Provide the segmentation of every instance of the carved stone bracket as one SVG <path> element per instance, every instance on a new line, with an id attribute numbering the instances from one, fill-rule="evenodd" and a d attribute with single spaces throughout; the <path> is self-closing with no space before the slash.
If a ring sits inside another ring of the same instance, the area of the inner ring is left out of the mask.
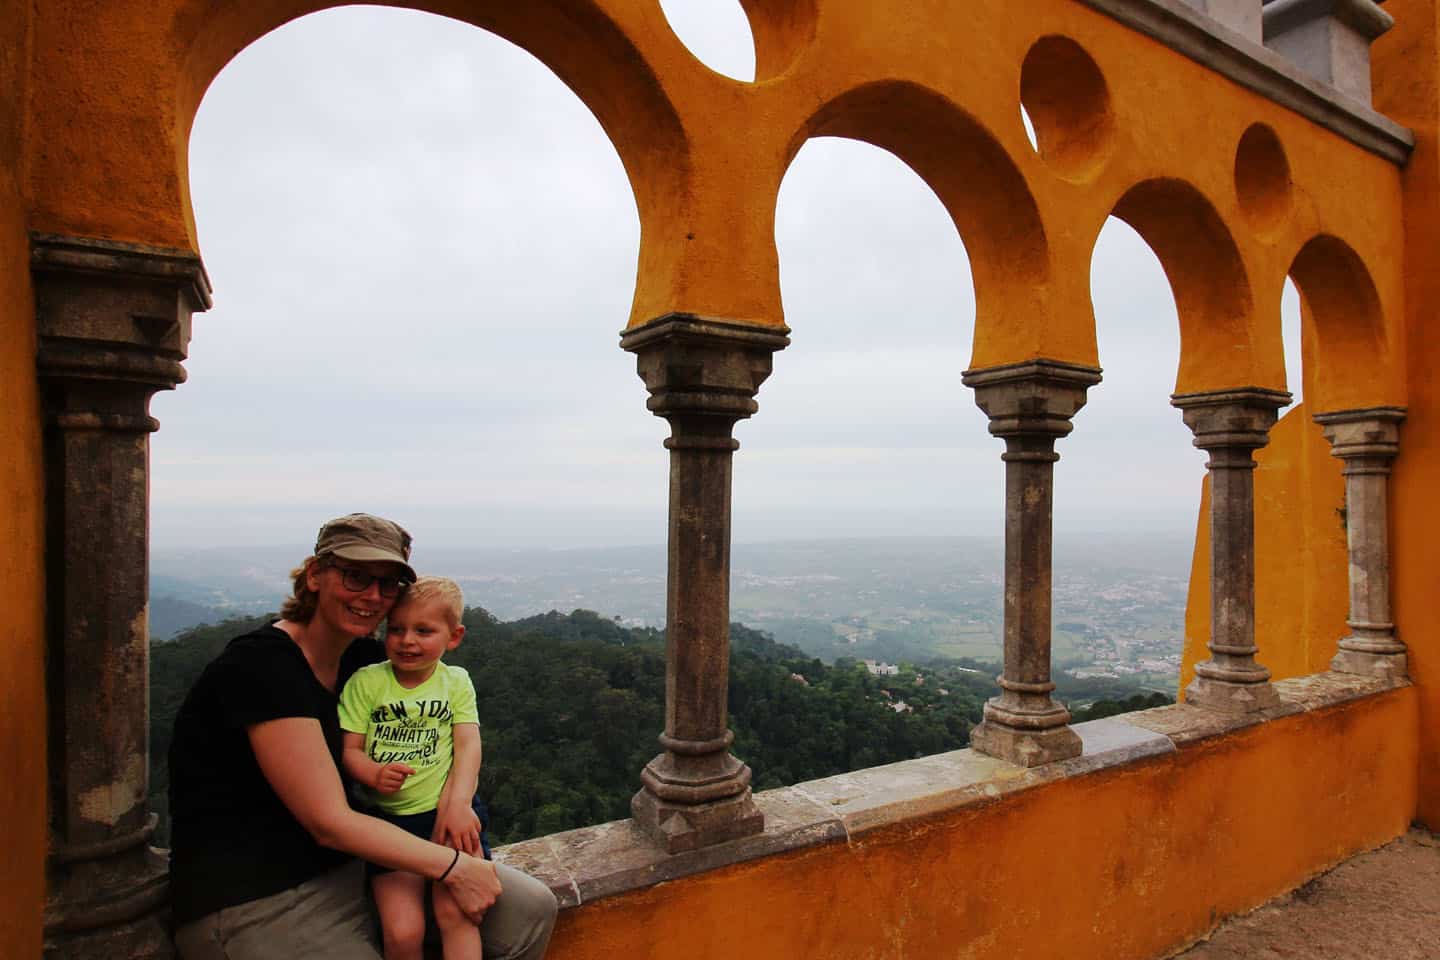
<path id="1" fill-rule="evenodd" d="M 1331 662 L 1332 671 L 1398 680 L 1408 676 L 1407 647 L 1396 636 L 1391 614 L 1388 536 L 1388 478 L 1399 447 L 1399 428 L 1407 413 L 1403 408 L 1383 407 L 1320 414 L 1315 417 L 1332 446 L 1332 455 L 1343 461 L 1346 481 L 1346 522 L 1349 564 L 1350 609 L 1347 624 L 1352 633 L 1338 641 L 1339 650 Z"/>
<path id="2" fill-rule="evenodd" d="M 671 423 L 668 532 L 666 727 L 659 741 L 664 749 L 641 773 L 643 789 L 634 796 L 631 809 L 638 824 L 670 854 L 761 832 L 764 821 L 751 796 L 749 768 L 728 752 L 734 735 L 728 730 L 729 593 L 732 457 L 739 444 L 732 438 L 733 424 L 758 410 L 754 397 L 772 369 L 772 354 L 788 345 L 788 332 L 671 313 L 622 334 L 621 348 L 636 354 L 638 371 L 650 394 L 646 407 Z"/>
<path id="3" fill-rule="evenodd" d="M 1289 59 L 1305 72 L 1367 106 L 1372 103 L 1370 52 L 1371 44 L 1394 25 L 1394 19 L 1371 0 L 1265 0 L 1263 14 L 1264 45 Z"/>
<path id="4" fill-rule="evenodd" d="M 1288 392 L 1253 387 L 1174 395 L 1171 403 L 1181 410 L 1185 422 L 1195 435 L 1194 446 L 1208 451 L 1211 486 L 1210 530 L 1211 534 L 1211 614 L 1210 659 L 1196 665 L 1196 677 L 1186 690 L 1187 703 L 1231 713 L 1247 713 L 1278 705 L 1278 696 L 1269 681 L 1270 671 L 1256 661 L 1257 648 L 1254 639 L 1254 534 L 1253 451 L 1268 444 L 1268 432 L 1277 420 L 1278 410 L 1292 400 Z"/>
<path id="5" fill-rule="evenodd" d="M 210 285 L 197 256 L 105 241 L 36 234 L 30 240 L 39 337 L 36 364 L 42 399 L 46 491 L 47 683 L 51 832 L 45 929 L 47 958 L 170 957 L 169 940 L 160 919 L 166 900 L 166 871 L 147 854 L 154 818 L 145 808 L 148 782 L 148 435 L 159 426 L 148 414 L 149 397 L 182 381 L 192 313 L 210 306 Z"/>
<path id="6" fill-rule="evenodd" d="M 1070 712 L 1051 697 L 1052 537 L 1053 465 L 1060 458 L 1054 450 L 1055 441 L 1072 431 L 1071 418 L 1084 405 L 1088 388 L 1101 381 L 1100 369 L 1043 359 L 963 373 L 962 382 L 974 389 L 977 403 L 990 419 L 989 431 L 1006 442 L 1006 514 L 1004 610 L 1004 669 L 998 680 L 1002 693 L 985 704 L 983 721 L 972 733 L 972 745 L 978 751 L 1028 767 L 1081 755 L 1081 740 L 1069 726 Z"/>

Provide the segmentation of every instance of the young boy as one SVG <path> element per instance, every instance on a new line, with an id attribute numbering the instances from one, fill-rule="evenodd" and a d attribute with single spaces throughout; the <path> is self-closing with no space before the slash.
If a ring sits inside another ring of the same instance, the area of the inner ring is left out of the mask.
<path id="1" fill-rule="evenodd" d="M 457 647 L 466 631 L 460 622 L 464 602 L 459 586 L 446 578 L 420 577 L 389 614 L 385 643 L 387 660 L 358 670 L 343 689 L 338 710 L 344 735 L 343 763 L 348 773 L 363 787 L 379 816 L 419 836 L 477 855 L 483 852 L 480 816 L 471 806 L 482 757 L 475 692 L 466 670 L 441 663 L 442 654 Z M 425 927 L 423 877 L 370 865 L 373 893 L 382 924 L 385 960 L 421 960 Z M 480 931 L 459 909 L 442 882 L 432 885 L 435 917 L 441 932 L 445 960 L 481 960 Z"/>

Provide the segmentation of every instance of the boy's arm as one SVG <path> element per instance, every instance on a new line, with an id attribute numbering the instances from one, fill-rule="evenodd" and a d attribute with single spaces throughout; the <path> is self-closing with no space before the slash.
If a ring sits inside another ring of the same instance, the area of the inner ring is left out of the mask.
<path id="1" fill-rule="evenodd" d="M 477 856 L 480 851 L 480 823 L 472 808 L 472 802 L 478 783 L 478 776 L 482 760 L 482 744 L 478 723 L 455 723 L 452 729 L 453 747 L 452 765 L 438 803 L 436 823 L 432 840 Z"/>
<path id="2" fill-rule="evenodd" d="M 414 773 L 414 769 L 405 764 L 396 762 L 381 764 L 368 757 L 364 750 L 365 735 L 344 730 L 342 756 L 342 763 L 346 771 L 354 780 L 383 794 L 391 794 L 397 791 L 408 776 Z"/>

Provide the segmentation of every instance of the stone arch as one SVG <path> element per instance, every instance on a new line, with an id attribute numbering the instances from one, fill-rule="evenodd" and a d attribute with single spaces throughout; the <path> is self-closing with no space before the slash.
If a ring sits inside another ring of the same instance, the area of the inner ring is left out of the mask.
<path id="1" fill-rule="evenodd" d="M 818 19 L 818 0 L 740 0 L 740 4 L 749 20 L 755 49 L 755 78 L 758 83 L 773 79 L 784 73 L 813 41 Z"/>
<path id="2" fill-rule="evenodd" d="M 1111 214 L 1133 227 L 1156 254 L 1169 280 L 1179 318 L 1181 345 L 1175 392 L 1188 393 L 1234 386 L 1274 386 L 1273 377 L 1265 376 L 1255 360 L 1251 325 L 1254 299 L 1245 265 L 1232 234 L 1209 200 L 1192 185 L 1179 179 L 1159 178 L 1144 181 L 1129 188 L 1114 206 Z"/>
<path id="3" fill-rule="evenodd" d="M 1039 289 L 1049 284 L 1051 254 L 1040 210 L 1025 178 L 997 139 L 968 112 L 940 94 L 906 81 L 882 81 L 853 88 L 822 104 L 792 140 L 785 162 L 787 166 L 807 139 L 828 136 L 860 140 L 889 151 L 916 173 L 934 192 L 962 236 L 971 264 L 976 303 L 974 367 L 1038 356 L 1043 340 L 1047 301 Z"/>
<path id="4" fill-rule="evenodd" d="M 1306 372 L 1308 406 L 1316 413 L 1376 406 L 1396 401 L 1396 397 L 1378 394 L 1375 390 L 1393 390 L 1392 370 L 1380 298 L 1369 270 L 1354 249 L 1335 235 L 1319 234 L 1305 243 L 1294 258 L 1289 273 L 1301 296 L 1302 329 L 1310 344 L 1305 357 L 1312 365 Z"/>
<path id="5" fill-rule="evenodd" d="M 110 44 L 89 49 L 62 74 L 38 78 L 58 97 L 77 104 L 71 122 L 53 122 L 35 130 L 34 190 L 38 198 L 31 228 L 41 232 L 135 242 L 163 248 L 198 251 L 189 193 L 188 142 L 193 119 L 208 85 L 235 55 L 271 30 L 309 13 L 344 5 L 328 0 L 272 0 L 243 4 L 182 0 L 175 13 L 138 18 L 130 6 L 117 3 L 113 18 L 124 18 L 124 27 L 97 25 L 95 35 Z M 672 218 L 690 202 L 685 182 L 689 174 L 688 137 L 648 47 L 665 27 L 658 10 L 639 5 L 610 12 L 601 0 L 538 0 L 529 4 L 419 0 L 402 6 L 466 22 L 517 44 L 550 68 L 595 115 L 617 151 L 629 179 L 643 226 L 667 211 Z M 678 254 L 642 228 L 639 275 L 666 276 Z"/>

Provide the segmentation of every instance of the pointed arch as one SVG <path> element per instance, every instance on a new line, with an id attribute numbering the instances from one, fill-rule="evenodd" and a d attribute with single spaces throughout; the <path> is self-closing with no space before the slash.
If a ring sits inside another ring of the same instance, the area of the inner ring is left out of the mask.
<path id="1" fill-rule="evenodd" d="M 1302 329 L 1308 328 L 1306 359 L 1315 365 L 1307 376 L 1315 394 L 1309 398 L 1311 409 L 1317 412 L 1356 409 L 1396 402 L 1399 398 L 1392 395 L 1397 382 L 1385 331 L 1382 304 L 1370 272 L 1354 249 L 1335 235 L 1320 234 L 1307 241 L 1296 255 L 1289 272 L 1301 297 Z"/>
<path id="2" fill-rule="evenodd" d="M 1245 385 L 1268 386 L 1255 361 L 1250 325 L 1253 312 L 1253 297 L 1245 265 L 1231 233 L 1209 200 L 1187 181 L 1159 177 L 1131 186 L 1114 206 L 1112 214 L 1136 230 L 1158 257 L 1173 290 L 1180 327 L 1181 347 L 1175 390 L 1182 393 Z"/>
<path id="3" fill-rule="evenodd" d="M 1009 351 L 1030 357 L 1043 336 L 1046 300 L 1036 292 L 1050 280 L 1050 252 L 1038 205 L 1020 170 L 997 140 L 985 127 L 958 105 L 939 94 L 907 81 L 886 81 L 856 87 L 828 101 L 815 112 L 792 141 L 787 164 L 808 138 L 830 136 L 864 141 L 892 153 L 918 175 L 937 196 L 960 232 L 970 259 L 976 299 L 975 357 L 1006 352 L 986 346 L 993 340 L 1022 345 Z"/>
<path id="4" fill-rule="evenodd" d="M 651 64 L 632 38 L 647 35 L 636 23 L 623 23 L 596 0 L 542 0 L 521 4 L 498 1 L 475 3 L 420 0 L 403 6 L 452 18 L 491 32 L 530 52 L 560 78 L 593 113 L 615 147 L 629 179 L 643 225 L 654 210 L 684 194 L 688 141 L 676 110 Z M 244 48 L 285 23 L 313 12 L 343 5 L 325 0 L 270 0 L 254 3 L 236 4 L 194 1 L 177 15 L 173 31 L 179 48 L 175 122 L 175 168 L 183 222 L 193 248 L 195 237 L 188 182 L 188 136 L 201 99 L 218 72 Z M 668 255 L 642 236 L 639 273 L 659 268 Z"/>

